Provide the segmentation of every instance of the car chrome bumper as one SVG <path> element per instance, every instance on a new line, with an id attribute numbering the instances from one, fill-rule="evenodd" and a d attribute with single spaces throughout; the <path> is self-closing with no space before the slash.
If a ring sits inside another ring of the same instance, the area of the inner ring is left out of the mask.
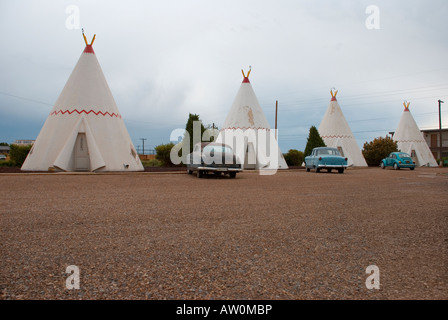
<path id="1" fill-rule="evenodd" d="M 321 168 L 347 168 L 347 165 L 330 165 L 318 164 L 318 166 L 316 167 Z"/>
<path id="2" fill-rule="evenodd" d="M 244 171 L 240 168 L 236 168 L 220 167 L 201 167 L 203 166 L 199 167 L 198 166 L 197 170 L 209 171 L 224 172 L 241 172 Z"/>

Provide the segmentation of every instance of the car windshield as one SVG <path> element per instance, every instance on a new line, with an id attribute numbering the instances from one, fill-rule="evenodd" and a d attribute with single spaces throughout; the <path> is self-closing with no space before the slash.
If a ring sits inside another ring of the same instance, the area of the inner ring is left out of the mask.
<path id="1" fill-rule="evenodd" d="M 203 148 L 203 152 L 211 153 L 212 151 L 215 152 L 220 153 L 218 152 L 227 153 L 231 153 L 232 151 L 229 147 L 223 146 L 211 145 L 213 146 L 208 145 Z"/>
<path id="2" fill-rule="evenodd" d="M 406 153 L 401 153 L 397 155 L 401 158 L 410 158 L 410 155 Z"/>
<path id="3" fill-rule="evenodd" d="M 336 149 L 321 149 L 317 150 L 317 155 L 333 155 L 340 156 L 340 154 L 338 150 Z"/>

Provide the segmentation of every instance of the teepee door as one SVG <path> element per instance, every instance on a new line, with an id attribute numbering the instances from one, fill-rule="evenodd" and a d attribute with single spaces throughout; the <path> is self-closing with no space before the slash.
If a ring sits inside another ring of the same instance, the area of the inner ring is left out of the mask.
<path id="1" fill-rule="evenodd" d="M 244 169 L 255 169 L 256 167 L 256 155 L 254 146 L 252 142 L 248 142 L 246 147 L 246 151 L 244 165 Z"/>
<path id="2" fill-rule="evenodd" d="M 74 166 L 75 166 L 74 170 L 77 171 L 89 171 L 90 167 L 90 162 L 87 143 L 86 137 L 86 133 L 79 133 L 75 144 L 74 157 Z"/>

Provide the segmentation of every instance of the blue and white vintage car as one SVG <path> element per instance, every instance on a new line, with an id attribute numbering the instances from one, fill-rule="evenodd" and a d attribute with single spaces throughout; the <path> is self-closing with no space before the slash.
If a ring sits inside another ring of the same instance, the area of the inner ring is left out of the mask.
<path id="1" fill-rule="evenodd" d="M 329 147 L 319 147 L 313 149 L 311 155 L 305 157 L 305 166 L 307 173 L 312 169 L 319 173 L 321 169 L 325 169 L 330 173 L 333 169 L 338 170 L 339 173 L 343 173 L 347 165 L 347 158 L 342 157 L 338 149 Z"/>

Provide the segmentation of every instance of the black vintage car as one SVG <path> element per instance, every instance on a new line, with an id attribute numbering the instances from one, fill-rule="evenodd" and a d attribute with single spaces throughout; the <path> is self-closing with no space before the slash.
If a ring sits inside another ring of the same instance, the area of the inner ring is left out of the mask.
<path id="1" fill-rule="evenodd" d="M 235 178 L 237 173 L 242 171 L 241 165 L 237 159 L 237 157 L 230 146 L 225 144 L 219 143 L 202 142 L 195 145 L 192 152 L 187 157 L 187 173 L 192 174 L 195 170 L 199 179 L 205 174 L 213 172 L 215 175 L 228 174 L 231 178 Z"/>

